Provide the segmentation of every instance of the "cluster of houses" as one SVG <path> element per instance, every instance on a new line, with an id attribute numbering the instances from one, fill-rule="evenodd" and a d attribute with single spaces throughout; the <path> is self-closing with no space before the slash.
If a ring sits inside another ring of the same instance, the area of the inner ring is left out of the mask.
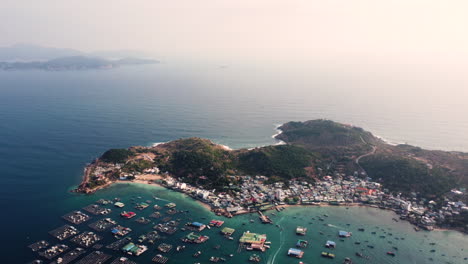
<path id="1" fill-rule="evenodd" d="M 187 194 L 194 198 L 210 205 L 213 210 L 220 215 L 231 217 L 235 215 L 271 209 L 284 204 L 317 205 L 327 204 L 334 205 L 365 205 L 393 210 L 399 214 L 401 219 L 407 220 L 419 227 L 430 230 L 437 226 L 444 226 L 454 217 L 468 211 L 468 206 L 461 201 L 461 197 L 467 194 L 465 189 L 455 190 L 445 197 L 444 205 L 421 198 L 414 194 L 409 197 L 403 197 L 399 195 L 393 195 L 379 184 L 371 179 L 354 176 L 348 176 L 338 173 L 333 177 L 324 175 L 321 180 L 313 183 L 299 180 L 291 180 L 285 183 L 281 182 L 267 184 L 268 177 L 262 176 L 228 176 L 235 178 L 239 185 L 229 184 L 227 192 L 215 192 L 215 190 L 206 190 L 199 186 L 193 186 L 178 180 L 167 174 L 163 183 L 167 187 Z M 94 167 L 93 176 L 99 178 L 106 178 L 104 174 L 110 170 L 120 170 L 121 165 L 98 166 Z M 159 174 L 159 169 L 155 167 L 146 170 L 142 173 L 121 173 L 120 180 L 127 180 L 138 179 L 139 174 Z"/>
<path id="2" fill-rule="evenodd" d="M 432 230 L 437 226 L 444 225 L 447 219 L 464 212 L 468 212 L 468 206 L 456 199 L 465 192 L 455 189 L 451 200 L 447 198 L 444 206 L 439 206 L 433 201 L 428 201 L 422 198 L 417 198 L 416 194 L 409 198 L 391 194 L 378 183 L 373 181 L 369 178 L 363 179 L 351 176 L 345 177 L 334 177 L 326 176 L 320 181 L 313 183 L 302 181 L 292 180 L 287 183 L 278 182 L 273 184 L 265 184 L 268 178 L 264 176 L 236 176 L 242 179 L 240 186 L 229 185 L 230 192 L 217 192 L 189 185 L 171 177 L 167 177 L 165 183 L 166 187 L 183 192 L 210 205 L 214 211 L 229 217 L 234 215 L 270 209 L 286 204 L 309 205 L 364 205 L 392 210 L 399 214 L 401 219 L 407 220 L 415 225 L 428 230 Z"/>

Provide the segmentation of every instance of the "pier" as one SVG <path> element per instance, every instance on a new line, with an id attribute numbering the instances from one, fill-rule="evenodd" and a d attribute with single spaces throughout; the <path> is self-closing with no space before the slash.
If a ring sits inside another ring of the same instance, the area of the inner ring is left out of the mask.
<path id="1" fill-rule="evenodd" d="M 259 217 L 263 224 L 264 223 L 273 224 L 273 222 L 269 217 L 265 215 L 260 211 L 258 211 Z"/>

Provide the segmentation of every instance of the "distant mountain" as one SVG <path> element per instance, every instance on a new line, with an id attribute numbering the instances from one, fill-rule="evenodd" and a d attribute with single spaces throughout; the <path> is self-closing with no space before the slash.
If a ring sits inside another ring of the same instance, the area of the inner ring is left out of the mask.
<path id="1" fill-rule="evenodd" d="M 0 47 L 0 61 L 38 61 L 49 60 L 60 57 L 81 56 L 85 54 L 81 51 L 70 49 L 55 48 L 49 47 L 44 47 L 35 45 L 27 44 L 16 44 L 11 46 L 5 47 Z"/>
<path id="2" fill-rule="evenodd" d="M 98 69 L 109 69 L 124 65 L 131 65 L 154 64 L 159 61 L 146 59 L 130 58 L 118 60 L 109 60 L 97 57 L 77 56 L 72 56 L 70 57 L 63 57 L 45 61 L 21 62 L 0 62 L 0 70 L 33 70 L 31 69 L 56 71 L 67 70 L 75 70 Z"/>
<path id="3" fill-rule="evenodd" d="M 152 64 L 159 63 L 159 61 L 151 59 L 147 59 L 131 58 L 125 58 L 121 59 L 116 61 L 114 61 L 120 65 L 137 65 L 148 64 Z"/>
<path id="4" fill-rule="evenodd" d="M 96 57 L 100 57 L 108 59 L 113 59 L 132 58 L 146 58 L 151 57 L 151 54 L 146 53 L 146 52 L 134 50 L 110 50 L 108 51 L 97 51 L 88 53 L 89 56 Z"/>

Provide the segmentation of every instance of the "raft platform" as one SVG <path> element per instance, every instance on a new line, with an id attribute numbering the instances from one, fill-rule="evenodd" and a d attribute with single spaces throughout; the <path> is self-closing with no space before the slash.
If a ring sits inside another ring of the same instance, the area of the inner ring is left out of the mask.
<path id="1" fill-rule="evenodd" d="M 79 233 L 79 231 L 74 227 L 69 225 L 66 225 L 62 226 L 49 232 L 50 235 L 61 241 L 62 241 Z"/>
<path id="2" fill-rule="evenodd" d="M 158 254 L 151 260 L 156 263 L 164 264 L 169 260 L 168 258 L 163 256 L 159 254 Z"/>
<path id="3" fill-rule="evenodd" d="M 93 232 L 84 232 L 86 233 L 82 233 L 76 236 L 69 241 L 71 241 L 79 245 L 79 246 L 87 248 L 92 246 L 94 244 L 102 239 L 102 237 L 98 235 Z"/>
<path id="4" fill-rule="evenodd" d="M 80 211 L 74 211 L 72 212 L 67 214 L 61 217 L 64 219 L 69 222 L 73 224 L 78 225 L 87 221 L 91 218 L 90 216 Z"/>
<path id="5" fill-rule="evenodd" d="M 132 238 L 130 237 L 125 237 L 110 244 L 105 247 L 105 248 L 113 250 L 118 251 L 125 245 L 132 241 Z"/>
<path id="6" fill-rule="evenodd" d="M 125 257 L 119 257 L 121 258 L 117 258 L 113 260 L 110 264 L 137 264 L 136 262 L 132 261 Z"/>
<path id="7" fill-rule="evenodd" d="M 80 248 L 76 248 L 71 251 L 70 251 L 63 256 L 62 255 L 61 260 L 59 263 L 57 259 L 49 264 L 67 264 L 72 262 L 82 255 L 86 253 L 86 252 L 84 249 Z"/>
<path id="8" fill-rule="evenodd" d="M 99 232 L 105 231 L 109 229 L 117 224 L 118 223 L 110 218 L 106 218 L 90 224 L 88 226 L 92 229 Z"/>
<path id="9" fill-rule="evenodd" d="M 164 253 L 166 253 L 170 251 L 171 251 L 171 250 L 173 246 L 169 244 L 163 243 L 161 244 L 156 248 L 160 251 Z"/>
<path id="10" fill-rule="evenodd" d="M 50 260 L 63 253 L 69 249 L 70 248 L 66 245 L 62 244 L 59 244 L 52 246 L 44 250 L 39 252 L 38 255 L 47 259 Z"/>
<path id="11" fill-rule="evenodd" d="M 112 212 L 112 210 L 107 208 L 104 208 L 100 206 L 95 204 L 90 204 L 82 209 L 94 215 L 106 215 Z"/>
<path id="12" fill-rule="evenodd" d="M 104 263 L 111 258 L 111 256 L 99 251 L 94 251 L 86 256 L 82 259 L 79 261 L 75 263 L 77 264 L 99 264 Z"/>
<path id="13" fill-rule="evenodd" d="M 28 246 L 33 252 L 35 252 L 48 247 L 50 245 L 49 242 L 45 241 L 46 240 L 43 240 L 36 242 Z"/>

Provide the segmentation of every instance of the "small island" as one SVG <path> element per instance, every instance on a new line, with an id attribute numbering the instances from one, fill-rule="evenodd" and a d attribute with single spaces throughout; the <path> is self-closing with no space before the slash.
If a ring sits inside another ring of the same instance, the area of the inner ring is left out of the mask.
<path id="1" fill-rule="evenodd" d="M 448 228 L 468 232 L 468 197 L 466 189 L 468 185 L 468 153 L 430 150 L 408 145 L 391 145 L 361 128 L 328 120 L 313 120 L 304 122 L 288 122 L 279 127 L 282 132 L 274 137 L 286 144 L 246 149 L 230 150 L 207 139 L 195 138 L 180 139 L 150 147 L 137 146 L 126 149 L 111 149 L 86 166 L 83 181 L 74 191 L 81 193 L 92 193 L 115 182 L 136 182 L 161 185 L 184 193 L 202 202 L 217 214 L 232 217 L 239 214 L 258 212 L 262 216 L 261 211 L 299 205 L 323 206 L 327 205 L 342 206 L 371 206 L 395 211 L 400 219 L 407 220 L 414 224 L 416 229 Z"/>

